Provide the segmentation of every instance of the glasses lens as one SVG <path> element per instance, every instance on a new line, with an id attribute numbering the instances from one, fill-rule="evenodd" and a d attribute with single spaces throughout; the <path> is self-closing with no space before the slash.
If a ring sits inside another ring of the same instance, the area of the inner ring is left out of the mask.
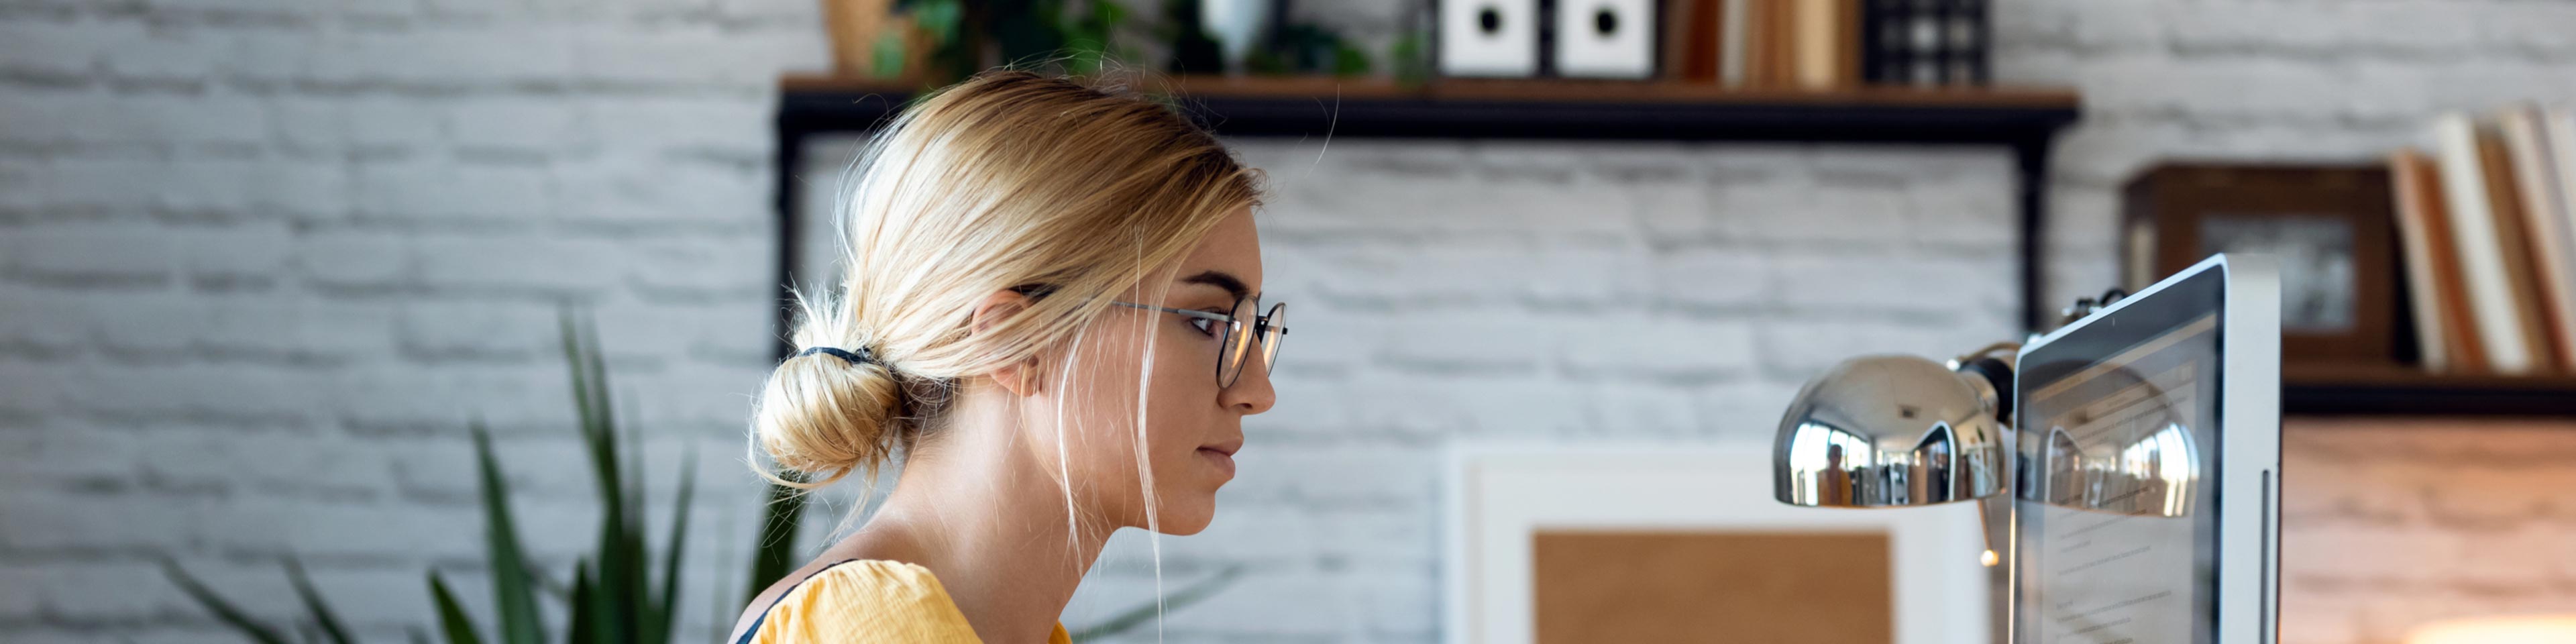
<path id="1" fill-rule="evenodd" d="M 1226 329 L 1218 362 L 1218 377 L 1221 387 L 1230 387 L 1239 376 L 1248 347 L 1253 341 L 1252 317 L 1258 304 L 1249 297 L 1236 302 L 1230 313 L 1234 321 L 1224 325 Z"/>
<path id="2" fill-rule="evenodd" d="M 1279 303 L 1271 307 L 1270 312 L 1262 318 L 1261 331 L 1258 335 L 1262 346 L 1262 354 L 1265 367 L 1265 374 L 1274 372 L 1277 361 L 1277 356 L 1287 328 L 1284 323 L 1285 303 Z"/>

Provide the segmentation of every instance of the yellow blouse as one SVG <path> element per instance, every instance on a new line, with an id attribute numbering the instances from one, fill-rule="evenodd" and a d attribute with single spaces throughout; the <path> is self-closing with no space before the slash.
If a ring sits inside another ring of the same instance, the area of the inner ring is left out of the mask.
<path id="1" fill-rule="evenodd" d="M 983 644 L 931 571 L 915 564 L 885 560 L 854 559 L 835 563 L 800 581 L 766 609 L 736 644 L 836 644 L 860 642 L 894 642 L 928 644 Z M 1047 644 L 1072 644 L 1067 630 L 1058 622 Z"/>

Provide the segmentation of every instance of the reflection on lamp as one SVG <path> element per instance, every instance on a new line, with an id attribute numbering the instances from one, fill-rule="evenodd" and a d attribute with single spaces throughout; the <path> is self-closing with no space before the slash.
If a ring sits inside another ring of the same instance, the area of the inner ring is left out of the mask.
<path id="1" fill-rule="evenodd" d="M 2005 490 L 2008 464 L 2004 435 L 2010 366 L 1989 355 L 2006 347 L 1961 360 L 1970 366 L 1957 368 L 1914 356 L 1886 355 L 1849 359 L 1808 383 L 1798 394 L 1782 420 L 1774 446 L 1775 497 L 1787 504 L 1822 507 L 1908 507 L 1981 499 Z"/>
<path id="2" fill-rule="evenodd" d="M 2405 640 L 2409 644 L 2563 644 L 2576 641 L 2576 615 L 2528 615 L 2468 618 L 2441 622 L 2418 628 Z"/>

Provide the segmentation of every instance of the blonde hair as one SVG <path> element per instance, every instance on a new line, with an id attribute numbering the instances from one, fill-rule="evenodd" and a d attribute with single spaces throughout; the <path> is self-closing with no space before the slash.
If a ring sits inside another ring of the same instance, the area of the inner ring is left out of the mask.
<path id="1" fill-rule="evenodd" d="M 870 478 L 934 426 L 960 378 L 1023 362 L 1072 341 L 1122 293 L 1186 254 L 1231 212 L 1258 204 L 1258 171 L 1245 167 L 1212 136 L 1170 108 L 1132 94 L 1021 71 L 993 71 L 929 94 L 905 110 L 862 151 L 839 209 L 844 277 L 836 289 L 815 298 L 798 293 L 799 319 L 789 337 L 796 348 L 866 349 L 875 360 L 855 364 L 825 353 L 790 357 L 776 366 L 756 399 L 751 430 L 755 472 L 781 485 L 813 490 L 856 472 Z M 1035 296 L 1027 307 L 971 334 L 972 313 L 986 297 L 1008 288 Z M 763 451 L 776 469 L 808 475 L 802 481 L 783 478 L 756 457 Z"/>

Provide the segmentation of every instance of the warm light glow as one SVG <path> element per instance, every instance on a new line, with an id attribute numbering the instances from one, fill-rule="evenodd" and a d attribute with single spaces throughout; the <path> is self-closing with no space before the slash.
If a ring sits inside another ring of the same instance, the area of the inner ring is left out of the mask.
<path id="1" fill-rule="evenodd" d="M 1999 558 L 1995 551 L 1990 549 L 1982 551 L 1980 559 L 1982 565 L 1986 567 L 1992 567 L 1998 564 Z"/>
<path id="2" fill-rule="evenodd" d="M 2407 644 L 2561 644 L 2576 641 L 2576 615 L 2534 615 L 2467 618 L 2436 623 L 2416 629 L 2407 640 Z"/>

